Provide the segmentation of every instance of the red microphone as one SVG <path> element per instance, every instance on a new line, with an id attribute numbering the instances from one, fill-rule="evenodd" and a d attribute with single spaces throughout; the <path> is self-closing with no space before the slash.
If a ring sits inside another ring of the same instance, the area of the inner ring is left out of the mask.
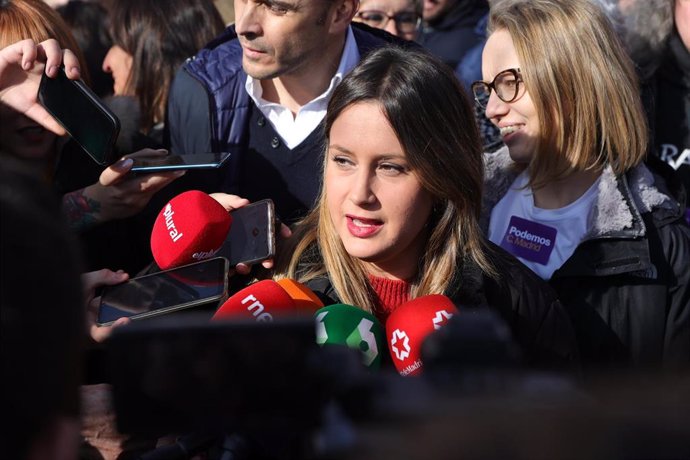
<path id="1" fill-rule="evenodd" d="M 272 280 L 261 280 L 239 291 L 228 299 L 215 313 L 211 320 L 240 319 L 254 319 L 258 322 L 271 322 L 277 317 L 283 317 L 295 315 L 300 313 L 300 309 L 296 307 L 295 302 L 285 290 L 279 284 Z"/>
<path id="2" fill-rule="evenodd" d="M 154 259 L 161 269 L 167 269 L 209 258 L 215 255 L 222 245 L 230 229 L 232 218 L 222 205 L 208 195 L 200 191 L 192 190 L 183 193 L 175 197 L 166 204 L 159 214 L 154 224 L 151 235 L 151 248 Z"/>
<path id="3" fill-rule="evenodd" d="M 399 373 L 404 376 L 410 375 L 415 376 L 421 374 L 423 365 L 420 355 L 422 343 L 427 336 L 436 330 L 440 329 L 453 315 L 458 313 L 458 309 L 448 297 L 441 295 L 427 295 L 410 301 L 403 304 L 393 311 L 386 323 L 386 337 L 393 362 Z"/>

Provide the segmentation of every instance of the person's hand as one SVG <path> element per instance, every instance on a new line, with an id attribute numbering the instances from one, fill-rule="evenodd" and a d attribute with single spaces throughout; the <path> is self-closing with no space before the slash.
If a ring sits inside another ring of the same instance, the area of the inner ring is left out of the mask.
<path id="1" fill-rule="evenodd" d="M 115 272 L 108 269 L 101 269 L 101 270 L 85 273 L 81 277 L 84 291 L 85 301 L 87 312 L 87 332 L 94 341 L 100 343 L 110 336 L 114 328 L 127 324 L 132 320 L 125 317 L 117 319 L 111 326 L 98 326 L 96 323 L 100 298 L 95 296 L 96 289 L 99 287 L 119 284 L 128 280 L 130 276 L 122 270 Z"/>
<path id="2" fill-rule="evenodd" d="M 235 195 L 220 193 L 213 193 L 209 195 L 220 203 L 228 212 L 235 210 L 250 204 L 249 200 Z M 279 236 L 283 238 L 288 238 L 292 235 L 289 227 L 282 223 L 279 223 Z M 251 266 L 241 263 L 235 266 L 235 271 L 242 275 L 250 274 Z M 262 266 L 267 269 L 272 269 L 274 263 L 273 259 L 267 259 L 261 262 Z"/>
<path id="3" fill-rule="evenodd" d="M 129 217 L 138 213 L 147 205 L 153 195 L 174 180 L 184 175 L 185 171 L 160 172 L 140 176 L 129 173 L 133 165 L 133 158 L 163 156 L 167 155 L 167 151 L 163 150 L 144 149 L 124 157 L 103 171 L 98 182 L 84 189 L 83 194 L 90 206 L 92 212 L 97 221 L 102 222 Z"/>
<path id="4" fill-rule="evenodd" d="M 212 193 L 208 195 L 216 200 L 220 204 L 229 212 L 231 212 L 236 209 L 238 209 L 247 205 L 250 204 L 250 200 L 235 195 L 223 193 Z"/>
<path id="5" fill-rule="evenodd" d="M 14 110 L 27 116 L 59 135 L 64 135 L 65 131 L 37 101 L 38 90 L 43 72 L 53 79 L 58 73 L 59 66 L 64 62 L 66 74 L 71 79 L 78 79 L 80 75 L 80 69 L 78 59 L 72 51 L 66 49 L 62 50 L 56 40 L 52 39 L 37 44 L 32 40 L 26 39 L 0 49 L 0 102 L 8 106 Z"/>

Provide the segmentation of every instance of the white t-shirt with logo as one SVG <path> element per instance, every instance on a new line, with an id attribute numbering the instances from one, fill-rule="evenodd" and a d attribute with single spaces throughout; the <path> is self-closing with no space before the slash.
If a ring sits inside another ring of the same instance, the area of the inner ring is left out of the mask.
<path id="1" fill-rule="evenodd" d="M 535 207 L 531 188 L 523 188 L 528 182 L 528 174 L 526 170 L 517 177 L 506 194 L 492 210 L 489 228 L 489 239 L 515 256 L 543 279 L 548 280 L 558 268 L 560 268 L 573 253 L 588 230 L 587 226 L 588 218 L 597 195 L 599 179 L 578 199 L 566 207 L 555 209 L 543 209 Z"/>

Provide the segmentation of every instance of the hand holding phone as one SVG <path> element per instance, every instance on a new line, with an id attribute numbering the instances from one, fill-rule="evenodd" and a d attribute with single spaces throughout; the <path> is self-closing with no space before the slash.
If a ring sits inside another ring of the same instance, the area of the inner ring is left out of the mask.
<path id="1" fill-rule="evenodd" d="M 100 298 L 96 296 L 99 288 L 120 284 L 129 280 L 129 275 L 121 270 L 115 272 L 106 268 L 99 270 L 81 274 L 81 278 L 87 310 L 87 324 L 91 338 L 97 343 L 101 343 L 107 339 L 111 334 L 113 329 L 121 324 L 125 324 L 129 322 L 126 318 L 119 320 L 112 324 L 113 327 L 101 327 L 97 325 L 97 320 Z"/>
<path id="2" fill-rule="evenodd" d="M 228 260 L 221 258 L 214 258 L 168 270 L 131 279 L 124 283 L 105 288 L 101 296 L 96 323 L 101 326 L 110 325 L 122 316 L 137 319 L 156 316 L 221 300 L 227 293 Z"/>
<path id="3" fill-rule="evenodd" d="M 264 199 L 231 211 L 232 223 L 226 240 L 217 255 L 228 259 L 231 267 L 241 264 L 249 265 L 272 258 L 275 254 L 275 243 L 276 221 L 273 201 L 269 199 Z"/>
<path id="4" fill-rule="evenodd" d="M 101 165 L 107 165 L 114 161 L 114 146 L 120 130 L 120 122 L 113 112 L 94 94 L 82 80 L 70 80 L 66 75 L 62 66 L 54 79 L 43 74 L 39 88 L 38 97 L 41 104 L 57 121 L 95 162 Z"/>
<path id="5" fill-rule="evenodd" d="M 13 110 L 23 114 L 42 125 L 56 134 L 61 135 L 65 134 L 64 128 L 39 104 L 37 94 L 41 79 L 47 74 L 51 77 L 55 76 L 59 67 L 63 62 L 71 78 L 79 78 L 79 62 L 75 54 L 69 50 L 62 50 L 59 43 L 54 39 L 49 39 L 37 44 L 32 39 L 24 39 L 0 49 L 0 102 Z"/>
<path id="6" fill-rule="evenodd" d="M 134 164 L 131 170 L 140 173 L 145 173 L 162 172 L 191 169 L 213 169 L 221 167 L 230 156 L 230 152 L 222 152 L 218 153 L 210 153 L 188 154 L 183 155 L 173 154 L 162 156 L 138 157 L 134 158 Z"/>
<path id="7" fill-rule="evenodd" d="M 149 202 L 152 196 L 165 186 L 185 173 L 185 171 L 176 171 L 153 173 L 142 175 L 130 174 L 134 159 L 139 156 L 148 156 L 164 155 L 168 152 L 161 150 L 145 149 L 134 153 L 112 164 L 103 170 L 97 182 L 83 189 L 72 193 L 82 195 L 93 202 L 98 204 L 98 210 L 91 213 L 97 222 L 102 222 L 129 217 L 141 211 Z M 78 214 L 85 212 L 80 207 L 74 211 Z"/>

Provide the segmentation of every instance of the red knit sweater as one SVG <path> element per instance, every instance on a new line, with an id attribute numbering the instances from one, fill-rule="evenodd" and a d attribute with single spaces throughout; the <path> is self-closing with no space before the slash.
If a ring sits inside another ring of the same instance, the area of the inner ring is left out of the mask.
<path id="1" fill-rule="evenodd" d="M 410 294 L 410 285 L 407 281 L 401 280 L 393 280 L 379 277 L 369 276 L 369 280 L 372 286 L 377 295 L 378 303 L 374 309 L 374 314 L 384 327 L 389 315 L 399 306 L 409 300 Z"/>

